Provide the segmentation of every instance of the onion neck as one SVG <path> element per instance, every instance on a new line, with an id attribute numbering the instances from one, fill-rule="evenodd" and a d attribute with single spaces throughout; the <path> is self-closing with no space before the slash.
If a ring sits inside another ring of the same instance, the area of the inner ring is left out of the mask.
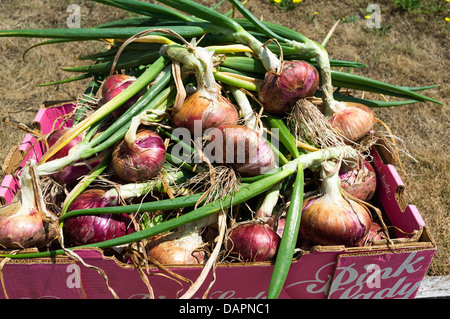
<path id="1" fill-rule="evenodd" d="M 56 217 L 51 212 L 47 210 L 39 183 L 39 177 L 37 173 L 37 166 L 35 160 L 30 160 L 25 166 L 20 177 L 21 195 L 21 201 L 23 206 L 32 207 L 36 209 L 41 215 L 43 221 L 48 222 L 56 221 Z M 26 209 L 25 214 L 30 210 Z"/>
<path id="2" fill-rule="evenodd" d="M 166 187 L 176 184 L 179 179 L 184 178 L 184 171 L 177 171 L 175 172 L 167 172 L 163 173 L 164 175 L 150 181 L 141 183 L 135 183 L 123 184 L 116 188 L 112 188 L 106 192 L 104 196 L 113 200 L 120 198 L 124 200 L 140 197 L 145 195 L 152 191 L 156 191 L 167 192 Z"/>
<path id="3" fill-rule="evenodd" d="M 337 202 L 342 200 L 342 196 L 340 182 L 339 173 L 340 163 L 336 164 L 329 161 L 322 163 L 321 179 L 322 177 L 321 192 L 324 196 L 322 198 L 331 202 Z"/>
<path id="4" fill-rule="evenodd" d="M 280 193 L 281 184 L 276 184 L 266 195 L 263 201 L 263 202 L 256 212 L 256 213 L 255 217 L 264 221 L 267 222 L 269 218 L 273 215 L 273 211 L 279 199 Z"/>
<path id="5" fill-rule="evenodd" d="M 234 86 L 230 86 L 230 90 L 232 93 L 241 111 L 243 118 L 245 122 L 246 126 L 252 129 L 257 130 L 257 120 L 256 115 L 246 95 L 243 91 L 238 88 Z M 259 134 L 263 133 L 260 131 L 258 131 Z"/>

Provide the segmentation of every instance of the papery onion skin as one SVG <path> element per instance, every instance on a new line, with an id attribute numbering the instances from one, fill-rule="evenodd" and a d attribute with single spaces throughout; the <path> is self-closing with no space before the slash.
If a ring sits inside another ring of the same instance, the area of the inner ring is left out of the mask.
<path id="1" fill-rule="evenodd" d="M 64 235 L 74 243 L 78 245 L 91 244 L 123 236 L 134 232 L 135 230 L 131 220 L 126 214 L 103 214 L 99 215 L 83 215 L 71 218 L 64 221 Z M 92 208 L 117 206 L 117 201 L 111 198 L 105 197 L 105 191 L 98 189 L 88 189 L 82 193 L 72 202 L 67 211 Z"/>
<path id="2" fill-rule="evenodd" d="M 226 249 L 230 251 L 230 254 L 246 261 L 254 262 L 255 261 L 265 261 L 272 260 L 276 254 L 279 245 L 280 239 L 278 235 L 269 225 L 255 222 L 245 222 L 247 223 L 238 224 L 230 230 L 226 243 Z"/>
<path id="3" fill-rule="evenodd" d="M 123 91 L 137 79 L 133 76 L 122 74 L 116 74 L 111 76 L 103 83 L 101 95 L 104 103 L 108 102 Z M 113 115 L 117 118 L 121 116 L 128 108 L 137 102 L 141 95 L 142 94 L 138 93 L 133 96 L 126 102 L 117 109 L 113 111 Z"/>
<path id="4" fill-rule="evenodd" d="M 358 242 L 357 246 L 361 247 L 370 244 L 368 245 L 372 244 L 372 241 L 383 240 L 381 228 L 382 230 L 382 228 L 378 223 L 372 222 L 372 224 L 369 231 L 365 237 Z"/>
<path id="5" fill-rule="evenodd" d="M 221 125 L 214 133 L 211 140 L 213 143 L 215 140 L 215 136 L 220 130 L 221 136 L 222 148 L 217 147 L 215 155 L 216 162 L 224 163 L 229 165 L 243 176 L 254 176 L 263 174 L 275 168 L 276 163 L 275 156 L 270 146 L 264 138 L 256 131 L 246 126 L 234 124 Z"/>
<path id="6" fill-rule="evenodd" d="M 283 63 L 281 74 L 276 74 L 275 70 L 271 70 L 267 72 L 259 90 L 258 97 L 267 112 L 274 114 L 282 114 L 290 111 L 294 104 L 299 99 L 313 96 L 319 85 L 319 74 L 315 67 L 308 62 L 296 60 L 292 60 Z"/>
<path id="7" fill-rule="evenodd" d="M 341 182 L 341 186 L 346 192 L 355 197 L 359 199 L 367 202 L 372 198 L 376 191 L 377 184 L 376 175 L 375 171 L 372 166 L 368 161 L 365 160 L 356 165 L 343 165 L 340 170 L 339 175 Z"/>
<path id="8" fill-rule="evenodd" d="M 52 177 L 58 182 L 62 184 L 66 184 L 71 185 L 75 184 L 81 177 L 89 173 L 91 168 L 90 166 L 83 164 L 79 165 L 73 165 L 64 167 L 60 172 L 52 174 Z M 53 160 L 61 158 L 67 156 L 70 150 L 81 142 L 83 136 L 78 135 L 52 156 L 49 160 Z M 49 147 L 56 143 L 59 139 L 69 128 L 62 128 L 53 132 L 48 136 L 47 141 Z"/>
<path id="9" fill-rule="evenodd" d="M 318 245 L 334 245 L 355 246 L 369 231 L 371 224 L 371 215 L 367 208 L 351 200 L 342 199 L 338 201 L 332 201 L 325 195 L 320 195 L 315 197 L 311 197 L 305 200 L 302 212 L 302 217 L 300 225 L 300 234 L 307 240 Z"/>
<path id="10" fill-rule="evenodd" d="M 44 222 L 42 219 L 41 213 L 35 209 L 32 209 L 25 211 L 26 207 L 21 207 L 21 203 L 15 199 L 11 204 L 2 207 L 0 211 L 0 248 L 12 249 L 35 248 L 40 248 L 46 245 L 56 238 L 56 230 L 49 224 Z"/>
<path id="11" fill-rule="evenodd" d="M 158 175 L 165 161 L 166 151 L 164 143 L 161 137 L 156 133 L 150 130 L 142 129 L 136 135 L 136 139 L 134 143 L 130 143 L 126 140 L 121 141 L 118 146 L 114 149 L 112 156 L 112 161 L 115 172 L 122 180 L 129 182 L 144 181 L 152 178 Z"/>
<path id="12" fill-rule="evenodd" d="M 346 138 L 345 143 L 350 144 L 353 142 L 358 142 L 372 130 L 375 124 L 375 116 L 372 110 L 365 105 L 359 103 L 349 102 L 338 102 L 340 106 L 338 110 L 333 114 L 329 120 L 329 123 L 341 133 Z"/>
<path id="13" fill-rule="evenodd" d="M 176 128 L 177 127 L 183 127 L 189 130 L 191 134 L 198 132 L 202 133 L 211 128 L 215 128 L 225 124 L 237 123 L 239 116 L 237 109 L 230 101 L 218 93 L 209 93 L 202 90 L 198 90 L 188 97 L 186 99 L 179 109 L 174 111 L 172 115 L 172 120 Z"/>

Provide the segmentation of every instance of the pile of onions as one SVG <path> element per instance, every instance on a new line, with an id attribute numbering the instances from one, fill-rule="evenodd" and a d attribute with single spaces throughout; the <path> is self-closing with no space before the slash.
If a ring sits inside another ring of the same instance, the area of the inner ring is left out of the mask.
<path id="1" fill-rule="evenodd" d="M 132 182 L 148 180 L 158 175 L 165 161 L 166 149 L 162 138 L 156 133 L 148 129 L 142 129 L 136 134 L 131 126 L 125 137 L 114 150 L 112 156 L 112 161 L 115 172 L 121 179 L 128 182 Z"/>
<path id="2" fill-rule="evenodd" d="M 367 160 L 363 160 L 358 162 L 358 164 L 353 164 L 351 163 L 342 165 L 339 172 L 339 177 L 341 181 L 341 186 L 346 192 L 355 197 L 359 199 L 367 202 L 372 198 L 375 193 L 377 184 L 376 174 L 371 164 Z"/>
<path id="3" fill-rule="evenodd" d="M 250 222 L 245 222 L 234 225 L 229 231 L 226 243 L 226 248 L 230 253 L 230 255 L 237 257 L 245 261 L 267 261 L 273 259 L 277 251 L 281 237 L 268 224 L 255 221 Z"/>
<path id="4" fill-rule="evenodd" d="M 372 130 L 375 124 L 375 116 L 372 110 L 363 104 L 350 102 L 340 102 L 334 101 L 332 114 L 329 118 L 329 123 L 345 137 L 345 143 L 350 144 L 353 142 L 358 142 Z"/>
<path id="5" fill-rule="evenodd" d="M 264 80 L 259 90 L 258 97 L 263 105 L 265 111 L 274 114 L 282 114 L 290 111 L 297 100 L 300 99 L 313 96 L 319 85 L 319 74 L 315 67 L 308 62 L 296 60 L 283 62 L 281 73 L 277 74 L 275 70 L 270 70 L 266 72 Z"/>
<path id="6" fill-rule="evenodd" d="M 92 244 L 119 237 L 132 233 L 135 231 L 132 221 L 126 214 L 102 214 L 100 215 L 84 215 L 68 218 L 64 223 L 64 233 L 65 237 L 77 245 Z M 114 198 L 107 196 L 105 191 L 100 189 L 88 189 L 83 192 L 69 205 L 68 212 L 74 210 L 104 207 L 118 206 L 118 198 Z"/>
<path id="7" fill-rule="evenodd" d="M 101 95 L 104 103 L 108 102 L 123 91 L 137 79 L 133 76 L 122 74 L 116 74 L 111 76 L 103 83 Z M 127 109 L 137 102 L 141 95 L 138 93 L 132 97 L 126 102 L 117 109 L 112 112 L 113 116 L 117 118 L 121 116 Z"/>
<path id="8" fill-rule="evenodd" d="M 338 173 L 341 164 L 334 165 L 329 162 L 323 162 L 321 176 L 323 180 L 320 189 L 320 195 L 307 198 L 303 203 L 302 216 L 300 227 L 300 234 L 308 241 L 314 244 L 323 245 L 336 245 L 355 246 L 360 240 L 366 236 L 370 229 L 372 222 L 370 211 L 364 206 L 343 196 Z"/>
<path id="9" fill-rule="evenodd" d="M 39 248 L 48 244 L 56 238 L 56 230 L 51 223 L 52 213 L 46 208 L 39 185 L 34 162 L 28 162 L 24 168 L 20 177 L 21 188 L 11 203 L 0 208 L 0 248 L 10 249 Z"/>
<path id="10" fill-rule="evenodd" d="M 276 163 L 274 154 L 268 142 L 255 130 L 246 126 L 234 124 L 223 125 L 212 131 L 211 139 L 210 143 L 214 143 L 215 149 L 214 159 L 219 163 L 224 163 L 229 165 L 243 176 L 253 176 L 263 174 L 275 168 Z"/>
<path id="11" fill-rule="evenodd" d="M 59 172 L 51 175 L 53 178 L 61 184 L 65 184 L 72 185 L 78 182 L 81 177 L 89 173 L 92 167 L 88 163 L 80 161 L 69 166 L 66 166 Z M 82 140 L 82 136 L 78 135 L 51 157 L 50 160 L 53 160 L 61 158 L 66 157 L 71 149 L 78 145 Z M 66 133 L 70 129 L 66 127 L 65 128 L 61 128 L 53 132 L 49 135 L 47 139 L 48 147 L 50 147 L 58 141 L 62 135 Z M 95 162 L 91 165 L 96 166 Z"/>

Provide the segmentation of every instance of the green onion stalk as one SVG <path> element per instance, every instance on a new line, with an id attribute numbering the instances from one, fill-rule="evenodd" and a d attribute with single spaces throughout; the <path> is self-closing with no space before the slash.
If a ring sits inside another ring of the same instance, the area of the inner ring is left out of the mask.
<path id="1" fill-rule="evenodd" d="M 267 70 L 278 70 L 281 66 L 280 61 L 276 55 L 270 51 L 267 47 L 251 34 L 245 30 L 242 26 L 232 19 L 214 10 L 191 1 L 183 0 L 158 0 L 161 2 L 171 7 L 190 14 L 197 17 L 204 19 L 210 22 L 209 29 L 214 33 L 223 34 L 231 36 L 238 42 L 249 46 L 258 58 L 260 58 L 266 69 Z M 213 27 L 214 24 L 217 27 Z"/>

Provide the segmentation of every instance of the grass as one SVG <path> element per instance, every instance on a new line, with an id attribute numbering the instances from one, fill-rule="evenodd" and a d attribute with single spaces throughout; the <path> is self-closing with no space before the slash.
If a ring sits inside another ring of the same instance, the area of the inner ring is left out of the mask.
<path id="1" fill-rule="evenodd" d="M 250 0 L 246 6 L 259 18 L 277 23 L 282 21 L 285 26 L 298 30 L 316 41 L 321 42 L 336 21 L 336 17 L 352 17 L 339 25 L 327 45 L 331 58 L 362 62 L 368 65 L 368 69 L 352 71 L 385 82 L 407 86 L 421 86 L 433 84 L 441 84 L 436 88 L 426 92 L 429 96 L 444 102 L 444 106 L 427 103 L 419 103 L 401 107 L 376 110 L 376 115 L 390 127 L 394 135 L 404 142 L 404 147 L 412 158 L 405 153 L 400 154 L 407 175 L 399 172 L 406 187 L 405 194 L 406 202 L 417 206 L 437 243 L 438 250 L 428 271 L 428 275 L 450 275 L 449 236 L 450 230 L 449 195 L 450 166 L 448 153 L 449 145 L 449 96 L 450 92 L 449 77 L 449 23 L 445 19 L 450 3 L 441 1 L 421 1 L 421 9 L 402 9 L 390 0 L 377 0 L 381 10 L 381 29 L 369 29 L 364 18 L 368 2 L 359 0 L 333 1 L 303 1 L 291 10 L 276 10 L 270 0 Z M 37 84 L 62 78 L 68 75 L 59 67 L 82 65 L 82 61 L 74 61 L 75 56 L 92 52 L 92 43 L 78 44 L 65 44 L 35 48 L 22 61 L 22 53 L 38 40 L 22 39 L 0 39 L 0 62 L 3 72 L 0 82 L 0 104 L 3 116 L 30 126 L 38 108 L 44 100 L 75 99 L 83 90 L 88 81 L 76 82 L 61 86 L 37 88 Z M 68 1 L 32 0 L 26 1 L 9 0 L 0 2 L 1 29 L 20 28 L 66 28 L 67 10 L 68 4 L 75 3 L 81 6 L 82 28 L 124 17 L 120 11 L 86 1 Z M 2 164 L 11 147 L 20 143 L 24 135 L 13 127 L 0 123 L 0 137 L 3 145 L 0 151 L 0 161 Z M 201 0 L 202 4 L 212 4 L 219 1 Z M 219 8 L 225 12 L 231 8 L 226 4 Z"/>

